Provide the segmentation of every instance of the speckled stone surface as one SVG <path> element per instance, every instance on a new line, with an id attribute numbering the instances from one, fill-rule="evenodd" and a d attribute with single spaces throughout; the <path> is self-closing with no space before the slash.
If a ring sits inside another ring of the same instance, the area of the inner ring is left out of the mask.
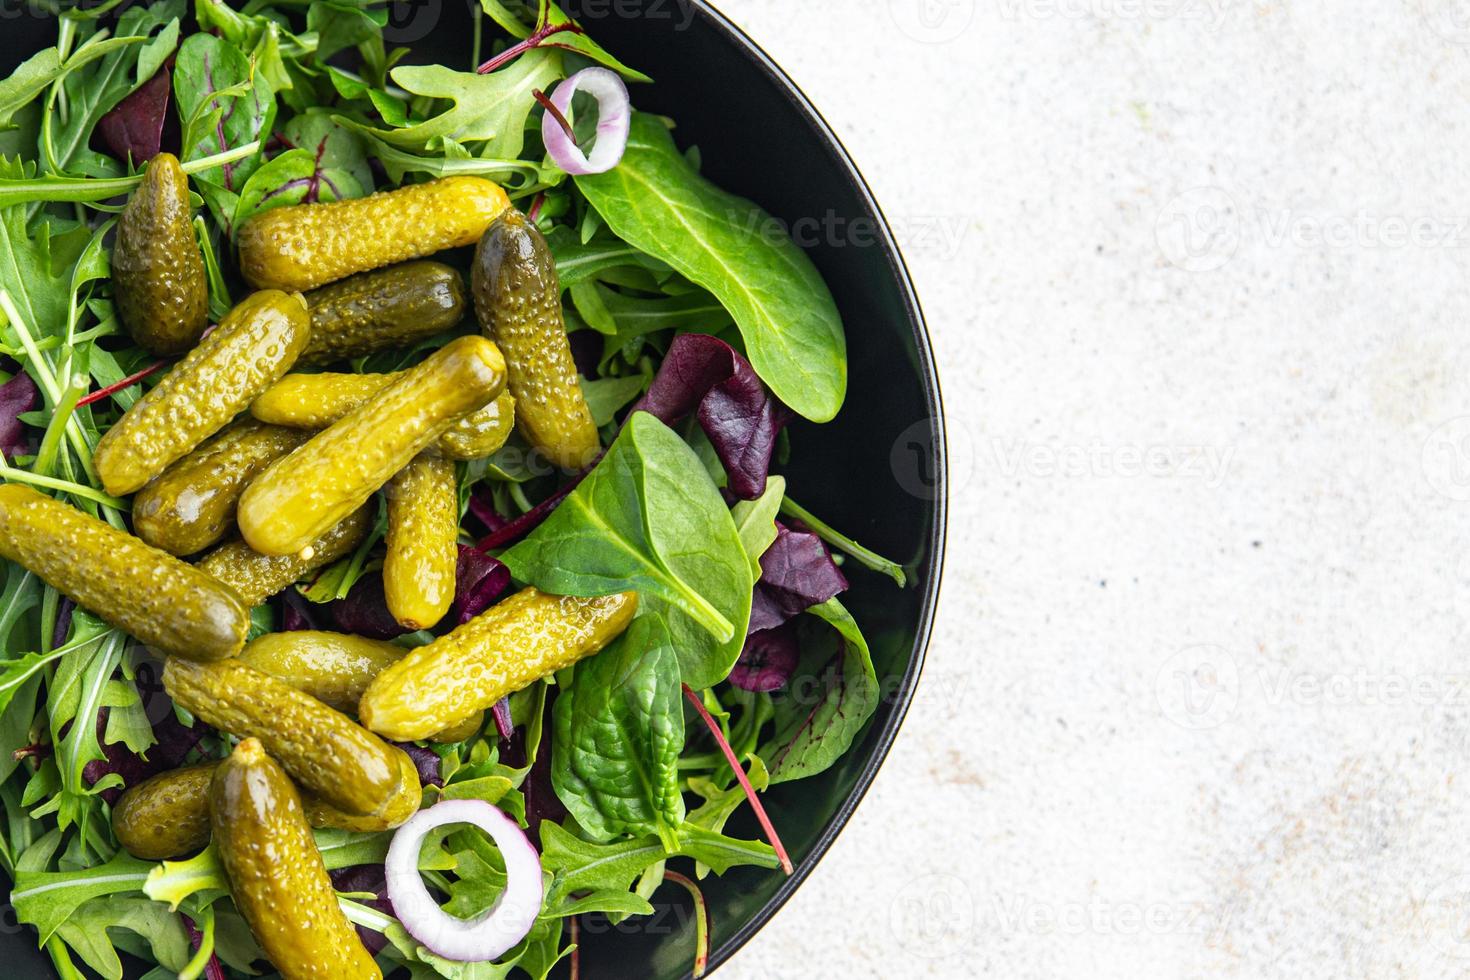
<path id="1" fill-rule="evenodd" d="M 1440 978 L 1470 974 L 1470 590 L 1470 163 L 1470 10 L 1449 0 L 726 0 L 720 5 L 792 73 L 841 134 L 904 238 L 941 362 L 954 458 L 950 561 L 926 681 L 900 740 L 857 818 L 796 898 L 723 972 L 737 978 L 996 976 L 1005 980 L 1180 978 Z"/>

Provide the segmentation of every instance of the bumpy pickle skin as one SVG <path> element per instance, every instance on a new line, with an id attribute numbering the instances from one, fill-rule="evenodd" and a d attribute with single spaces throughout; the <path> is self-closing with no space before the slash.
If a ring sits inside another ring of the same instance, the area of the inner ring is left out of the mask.
<path id="1" fill-rule="evenodd" d="M 454 462 L 428 454 L 419 455 L 394 477 L 387 487 L 387 525 L 383 580 L 387 607 L 399 624 L 411 631 L 427 630 L 438 624 L 454 601 L 458 560 L 459 502 L 456 468 Z"/>
<path id="2" fill-rule="evenodd" d="M 256 215 L 241 228 L 238 238 L 241 272 L 257 288 L 309 291 L 352 275 L 475 243 L 499 214 L 509 207 L 508 197 L 498 185 L 481 177 L 447 177 L 353 200 L 277 208 Z"/>
<path id="3" fill-rule="evenodd" d="M 239 503 L 238 524 L 247 543 L 262 554 L 283 555 L 297 553 L 327 529 L 361 505 L 420 452 L 441 436 L 456 419 L 496 399 L 504 388 L 505 361 L 493 344 L 479 337 L 468 336 L 454 340 L 288 456 L 276 462 L 247 488 Z"/>
<path id="4" fill-rule="evenodd" d="M 399 757 L 404 753 L 321 702 L 264 673 L 234 659 L 203 665 L 170 658 L 164 667 L 164 688 L 173 700 L 210 726 L 241 738 L 257 738 L 302 786 L 345 812 L 369 817 L 383 814 L 402 791 L 403 767 Z"/>
<path id="5" fill-rule="evenodd" d="M 298 447 L 309 435 L 301 430 L 267 425 L 248 419 L 235 423 L 178 462 L 141 490 L 133 501 L 132 515 L 136 534 L 149 544 L 179 556 L 195 554 L 222 540 L 234 526 L 236 505 L 247 484 L 270 464 Z"/>
<path id="6" fill-rule="evenodd" d="M 132 856 L 147 860 L 160 860 L 181 857 L 201 850 L 210 840 L 210 825 L 207 796 L 216 763 L 208 763 L 158 774 L 128 789 L 113 806 L 112 825 L 118 841 Z"/>
<path id="7" fill-rule="evenodd" d="M 247 738 L 215 771 L 209 792 L 209 809 L 214 840 L 235 902 L 267 956 L 285 980 L 381 980 L 382 974 L 340 907 L 295 788 L 282 767 L 268 755 L 260 740 Z"/>
<path id="8" fill-rule="evenodd" d="M 418 342 L 455 327 L 463 319 L 468 308 L 464 282 L 458 270 L 438 262 L 419 261 L 359 274 L 316 290 L 305 296 L 311 315 L 311 340 L 299 363 L 316 366 L 392 348 L 410 349 Z"/>
<path id="9" fill-rule="evenodd" d="M 159 355 L 177 355 L 195 346 L 208 324 L 208 297 L 205 268 L 192 225 L 187 178 L 175 156 L 161 152 L 150 161 L 141 182 L 118 218 L 117 235 L 111 261 L 112 279 L 119 316 L 136 343 Z"/>
<path id="10" fill-rule="evenodd" d="M 258 420 L 279 426 L 312 429 L 326 428 L 365 403 L 385 387 L 403 376 L 405 371 L 389 374 L 354 374 L 338 373 L 288 374 L 252 402 L 251 412 Z M 458 460 L 482 459 L 499 450 L 510 437 L 514 424 L 515 398 L 505 390 L 495 400 L 455 421 L 431 448 L 446 458 Z"/>
<path id="11" fill-rule="evenodd" d="M 358 713 L 364 725 L 388 738 L 407 741 L 426 738 L 546 676 L 604 648 L 624 630 L 636 612 L 637 596 L 632 592 L 597 598 L 556 597 L 528 588 L 432 643 L 413 651 L 374 680 L 361 700 Z"/>
<path id="12" fill-rule="evenodd" d="M 345 812 L 323 799 L 308 793 L 302 799 L 307 819 L 313 827 L 326 827 L 357 832 L 380 832 L 398 827 L 414 815 L 422 805 L 422 786 L 416 765 L 407 754 L 400 752 L 400 760 L 402 781 L 400 792 L 393 797 L 380 813 L 366 816 Z"/>
<path id="13" fill-rule="evenodd" d="M 485 332 L 502 350 L 509 373 L 508 387 L 515 398 L 518 423 L 529 442 L 556 465 L 569 470 L 583 469 L 595 460 L 601 448 L 598 433 L 583 395 L 565 327 L 555 264 L 545 239 L 524 216 L 512 208 L 494 222 L 480 243 L 474 259 L 472 287 L 478 318 Z"/>
<path id="14" fill-rule="evenodd" d="M 249 643 L 239 656 L 240 661 L 274 677 L 344 713 L 355 713 L 364 693 L 377 675 L 406 655 L 409 650 L 395 644 L 342 633 L 300 630 L 265 634 Z M 436 733 L 431 740 L 443 743 L 463 742 L 484 727 L 484 712 L 477 712 L 468 719 L 449 729 Z"/>
<path id="15" fill-rule="evenodd" d="M 235 307 L 205 339 L 167 373 L 160 383 L 136 402 L 100 440 L 93 457 L 106 491 L 117 496 L 133 493 L 227 425 L 259 395 L 289 370 L 309 340 L 309 318 L 302 298 L 275 291 L 255 293 Z"/>
<path id="16" fill-rule="evenodd" d="M 0 484 L 0 556 L 20 564 L 97 616 L 159 651 L 186 658 L 213 660 L 234 656 L 242 648 L 249 626 L 249 608 L 232 590 L 185 562 L 103 522 L 19 484 Z"/>
<path id="17" fill-rule="evenodd" d="M 373 512 L 366 506 L 355 511 L 300 552 L 288 555 L 274 556 L 259 554 L 242 541 L 234 541 L 220 546 L 200 560 L 197 567 L 230 587 L 251 606 L 257 606 L 318 570 L 350 554 L 363 540 L 372 526 Z"/>

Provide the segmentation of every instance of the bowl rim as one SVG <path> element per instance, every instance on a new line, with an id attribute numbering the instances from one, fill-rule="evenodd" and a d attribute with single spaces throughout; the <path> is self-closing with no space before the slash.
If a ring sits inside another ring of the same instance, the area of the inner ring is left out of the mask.
<path id="1" fill-rule="evenodd" d="M 914 697 L 931 639 L 943 573 L 948 512 L 949 473 L 943 401 L 931 340 L 917 290 L 884 211 L 841 139 L 799 86 L 756 41 L 707 0 L 689 0 L 694 10 L 736 47 L 754 65 L 775 82 L 836 157 L 849 182 L 876 221 L 879 242 L 901 294 L 919 355 L 921 381 L 929 413 L 930 435 L 936 454 L 933 525 L 930 530 L 925 586 L 915 638 L 902 681 L 893 694 L 891 710 L 853 788 L 819 834 L 811 850 L 765 904 L 731 936 L 710 952 L 707 973 L 718 969 L 770 922 L 821 861 L 866 795 L 890 751 Z"/>

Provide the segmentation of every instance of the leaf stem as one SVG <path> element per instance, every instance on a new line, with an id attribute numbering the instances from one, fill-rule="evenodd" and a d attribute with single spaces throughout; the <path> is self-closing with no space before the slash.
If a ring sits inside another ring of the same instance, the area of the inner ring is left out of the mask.
<path id="1" fill-rule="evenodd" d="M 694 904 L 696 933 L 696 954 L 692 975 L 696 980 L 704 975 L 708 967 L 710 926 L 708 909 L 701 891 L 696 882 L 677 872 L 666 870 L 664 876 L 665 882 L 673 882 L 682 886 L 688 891 Z"/>
<path id="2" fill-rule="evenodd" d="M 787 496 L 782 499 L 781 513 L 801 521 L 808 526 L 826 543 L 844 553 L 868 568 L 888 576 L 903 588 L 907 583 L 907 574 L 902 566 L 864 547 L 831 527 Z"/>
<path id="3" fill-rule="evenodd" d="M 584 30 L 574 23 L 568 23 L 553 25 L 548 23 L 523 40 L 482 64 L 477 70 L 479 74 L 488 74 L 506 65 L 528 51 L 538 47 L 549 38 L 559 33 L 566 32 L 585 34 Z"/>
<path id="4" fill-rule="evenodd" d="M 51 362 L 43 357 L 32 334 L 7 290 L 0 288 L 0 309 L 20 338 L 32 367 L 33 375 L 42 389 L 49 397 L 48 401 L 54 410 L 62 401 L 62 391 Z M 76 453 L 88 478 L 94 481 L 98 478 L 92 460 L 92 449 L 78 421 L 73 416 L 67 420 L 66 434 Z"/>
<path id="5" fill-rule="evenodd" d="M 202 907 L 199 917 L 197 948 L 195 954 L 178 974 L 178 980 L 195 980 L 209 968 L 214 955 L 215 916 L 212 904 L 207 904 Z M 191 934 L 196 930 L 190 929 Z"/>
<path id="6" fill-rule="evenodd" d="M 794 873 L 793 865 L 776 831 L 736 755 L 701 699 L 687 684 L 682 684 L 684 694 L 701 717 L 724 754 L 743 790 L 785 873 L 789 875 Z"/>
<path id="7" fill-rule="evenodd" d="M 8 481 L 26 483 L 80 497 L 117 510 L 128 510 L 127 502 L 91 487 L 15 468 L 5 463 L 0 463 L 0 476 Z"/>
<path id="8" fill-rule="evenodd" d="M 72 178 L 68 177 L 0 178 L 0 208 L 28 202 L 97 202 L 128 193 L 142 181 L 140 175 L 114 178 Z M 246 159 L 259 151 L 262 143 L 257 139 L 251 143 L 182 164 L 183 173 L 191 175 Z"/>
<path id="9" fill-rule="evenodd" d="M 73 375 L 53 413 L 44 433 L 41 445 L 32 468 L 33 472 L 42 476 L 50 476 L 54 468 L 63 433 L 69 424 L 81 396 L 89 383 L 86 375 L 79 373 Z"/>

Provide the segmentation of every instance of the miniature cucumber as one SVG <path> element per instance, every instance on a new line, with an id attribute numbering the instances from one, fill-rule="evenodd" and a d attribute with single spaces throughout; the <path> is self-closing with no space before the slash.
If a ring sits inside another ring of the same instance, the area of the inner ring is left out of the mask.
<path id="1" fill-rule="evenodd" d="M 422 785 L 415 763 L 406 753 L 400 752 L 401 789 L 378 814 L 364 816 L 345 812 L 320 797 L 308 793 L 303 795 L 303 803 L 308 821 L 314 827 L 327 827 L 358 832 L 380 832 L 398 827 L 415 814 L 422 804 Z"/>
<path id="2" fill-rule="evenodd" d="M 500 699 L 605 647 L 627 627 L 637 609 L 637 594 L 631 592 L 596 598 L 556 597 L 528 588 L 424 647 L 411 651 L 405 658 L 382 672 L 370 685 L 359 706 L 359 716 L 368 728 L 394 740 L 420 740 L 496 703 Z"/>
<path id="3" fill-rule="evenodd" d="M 280 555 L 296 553 L 361 504 L 461 416 L 494 400 L 504 388 L 504 362 L 495 346 L 481 337 L 467 336 L 451 342 L 284 459 L 277 461 L 246 490 L 239 503 L 238 522 L 245 540 L 258 552 Z"/>
<path id="4" fill-rule="evenodd" d="M 249 609 L 231 589 L 177 558 L 80 511 L 19 484 L 0 484 L 0 556 L 20 564 L 97 616 L 148 645 L 180 657 L 209 660 L 231 657 L 242 648 L 249 626 Z"/>
<path id="5" fill-rule="evenodd" d="M 337 897 L 306 818 L 298 792 L 282 768 L 255 738 L 246 738 L 215 771 L 208 795 L 213 836 L 235 903 L 271 962 L 285 980 L 381 980 L 382 974 L 338 904 Z"/>
<path id="6" fill-rule="evenodd" d="M 254 287 L 308 291 L 357 273 L 475 243 L 498 215 L 510 206 L 507 196 L 497 184 L 478 176 L 440 178 L 359 199 L 276 208 L 258 214 L 241 227 L 238 238 L 241 272 Z"/>
<path id="7" fill-rule="evenodd" d="M 446 615 L 455 598 L 460 513 L 456 467 L 452 461 L 422 453 L 401 470 L 388 485 L 386 552 L 383 569 L 383 582 L 387 607 L 399 624 L 411 631 L 430 629 Z"/>
<path id="8" fill-rule="evenodd" d="M 118 841 L 132 856 L 148 860 L 159 860 L 179 857 L 200 850 L 211 839 L 207 793 L 217 763 L 209 763 L 158 774 L 126 790 L 112 808 L 112 825 Z"/>
<path id="9" fill-rule="evenodd" d="M 261 393 L 288 371 L 309 338 L 309 319 L 302 298 L 275 291 L 255 293 L 234 308 L 200 344 L 166 374 L 160 383 L 136 402 L 99 441 L 93 459 L 106 490 L 115 496 L 133 493 L 228 424 Z"/>
<path id="10" fill-rule="evenodd" d="M 230 542 L 214 550 L 200 560 L 197 567 L 229 586 L 251 606 L 257 606 L 320 569 L 350 554 L 365 538 L 373 523 L 372 507 L 361 507 L 298 553 L 279 556 L 262 555 L 242 541 Z"/>
<path id="11" fill-rule="evenodd" d="M 205 267 L 196 239 L 191 217 L 188 181 L 175 155 L 161 152 L 150 161 L 141 182 L 118 218 L 117 235 L 111 259 L 112 280 L 118 313 L 135 342 L 159 355 L 175 355 L 194 347 L 208 325 L 208 296 Z"/>
<path id="12" fill-rule="evenodd" d="M 302 786 L 346 812 L 357 815 L 380 815 L 402 791 L 402 753 L 339 712 L 283 682 L 234 659 L 201 666 L 171 657 L 166 663 L 163 676 L 165 689 L 175 702 L 214 728 L 242 738 L 258 738 Z"/>
<path id="13" fill-rule="evenodd" d="M 472 284 L 478 318 L 485 332 L 502 350 L 509 374 L 508 386 L 515 398 L 518 421 L 529 442 L 555 464 L 571 471 L 589 466 L 601 451 L 600 439 L 581 388 L 566 331 L 555 264 L 545 239 L 524 216 L 512 208 L 495 221 L 482 240 L 475 255 Z"/>
<path id="14" fill-rule="evenodd" d="M 465 288 L 460 272 L 439 262 L 417 261 L 360 274 L 316 290 L 304 296 L 311 313 L 311 340 L 300 363 L 314 365 L 357 357 L 390 348 L 410 348 L 418 342 L 454 327 L 463 319 L 467 308 Z"/>
<path id="15" fill-rule="evenodd" d="M 239 497 L 251 480 L 273 462 L 305 442 L 307 434 L 291 428 L 271 426 L 247 419 L 230 426 L 144 487 L 134 498 L 132 512 L 135 531 L 146 542 L 176 555 L 192 555 L 222 540 L 233 526 Z"/>
<path id="16" fill-rule="evenodd" d="M 289 374 L 256 398 L 250 411 L 258 420 L 281 426 L 311 429 L 325 428 L 368 401 L 379 391 L 407 372 L 390 374 L 349 374 L 343 373 Z M 505 444 L 514 426 L 514 398 L 504 390 L 495 400 L 459 419 L 439 437 L 433 449 L 448 458 L 462 460 L 479 459 L 491 455 Z"/>

